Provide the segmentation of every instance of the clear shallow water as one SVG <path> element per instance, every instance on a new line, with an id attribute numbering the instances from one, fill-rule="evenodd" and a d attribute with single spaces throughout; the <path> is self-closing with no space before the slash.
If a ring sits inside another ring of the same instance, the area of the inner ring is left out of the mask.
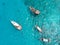
<path id="1" fill-rule="evenodd" d="M 42 0 L 35 0 L 37 1 L 31 0 L 0 0 L 0 21 L 1 19 L 0 24 L 0 45 L 60 45 L 60 37 L 59 39 L 60 35 L 60 27 L 59 29 L 60 25 L 60 4 L 59 6 L 60 2 L 59 4 L 60 1 L 58 0 L 53 1 L 55 0 L 44 0 L 46 1 Z M 23 28 L 22 31 L 18 31 L 18 30 L 14 28 L 10 22 L 10 20 L 14 20 L 20 24 L 21 24 Z M 32 14 L 28 8 L 28 6 L 33 6 L 35 8 L 40 10 L 41 12 L 41 14 L 37 16 L 34 16 L 34 14 Z M 38 38 L 43 38 L 41 37 L 47 38 L 51 38 L 51 42 L 49 43 L 45 43 L 41 41 L 38 40 Z M 35 28 L 34 30 L 34 27 L 36 24 L 40 26 L 42 28 L 43 32 L 43 34 L 39 33 Z"/>

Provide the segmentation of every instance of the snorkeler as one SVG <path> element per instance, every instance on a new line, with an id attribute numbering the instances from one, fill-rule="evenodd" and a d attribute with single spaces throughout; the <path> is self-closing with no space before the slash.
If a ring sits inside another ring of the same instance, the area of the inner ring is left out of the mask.
<path id="1" fill-rule="evenodd" d="M 29 9 L 30 7 L 30 9 L 33 13 L 38 15 L 39 13 L 40 15 L 40 11 L 35 9 L 36 8 L 34 8 L 30 6 Z"/>

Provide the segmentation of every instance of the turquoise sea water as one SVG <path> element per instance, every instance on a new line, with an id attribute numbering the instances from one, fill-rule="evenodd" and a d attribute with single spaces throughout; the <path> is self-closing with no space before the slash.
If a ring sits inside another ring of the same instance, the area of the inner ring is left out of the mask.
<path id="1" fill-rule="evenodd" d="M 60 0 L 0 0 L 0 45 L 60 45 Z M 17 22 L 21 25 L 22 25 L 22 29 L 23 30 L 19 31 L 15 28 L 14 28 L 10 22 L 10 20 L 13 20 Z M 30 11 L 28 7 L 31 6 L 32 6 L 37 9 L 40 10 L 41 13 L 37 16 L 36 16 L 32 13 Z M 43 41 L 37 39 L 42 38 L 44 37 L 45 38 L 49 38 L 52 40 L 48 43 L 44 43 Z M 39 33 L 34 27 L 36 25 L 38 25 L 43 31 L 43 33 Z"/>

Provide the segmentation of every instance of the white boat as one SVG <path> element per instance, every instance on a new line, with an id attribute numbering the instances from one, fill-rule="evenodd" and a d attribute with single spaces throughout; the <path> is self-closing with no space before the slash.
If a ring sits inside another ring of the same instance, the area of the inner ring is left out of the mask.
<path id="1" fill-rule="evenodd" d="M 31 7 L 29 7 L 32 12 L 38 15 L 39 13 L 40 15 L 40 11 L 35 9 L 36 8 L 34 8 L 30 6 Z"/>
<path id="2" fill-rule="evenodd" d="M 23 29 L 21 28 L 23 27 L 16 22 L 15 21 L 11 21 L 12 25 L 14 26 L 19 30 Z"/>
<path id="3" fill-rule="evenodd" d="M 35 25 L 35 28 L 40 32 L 42 32 L 41 28 L 39 26 Z"/>
<path id="4" fill-rule="evenodd" d="M 51 39 L 42 38 L 42 41 L 45 42 L 49 42 L 50 40 Z"/>

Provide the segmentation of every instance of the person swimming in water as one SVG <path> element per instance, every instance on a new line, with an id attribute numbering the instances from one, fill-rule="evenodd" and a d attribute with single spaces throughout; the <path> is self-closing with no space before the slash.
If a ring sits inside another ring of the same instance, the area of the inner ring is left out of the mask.
<path id="1" fill-rule="evenodd" d="M 30 6 L 31 7 L 29 7 L 32 12 L 37 15 L 40 14 L 40 11 L 35 9 L 36 8 L 34 8 Z"/>

